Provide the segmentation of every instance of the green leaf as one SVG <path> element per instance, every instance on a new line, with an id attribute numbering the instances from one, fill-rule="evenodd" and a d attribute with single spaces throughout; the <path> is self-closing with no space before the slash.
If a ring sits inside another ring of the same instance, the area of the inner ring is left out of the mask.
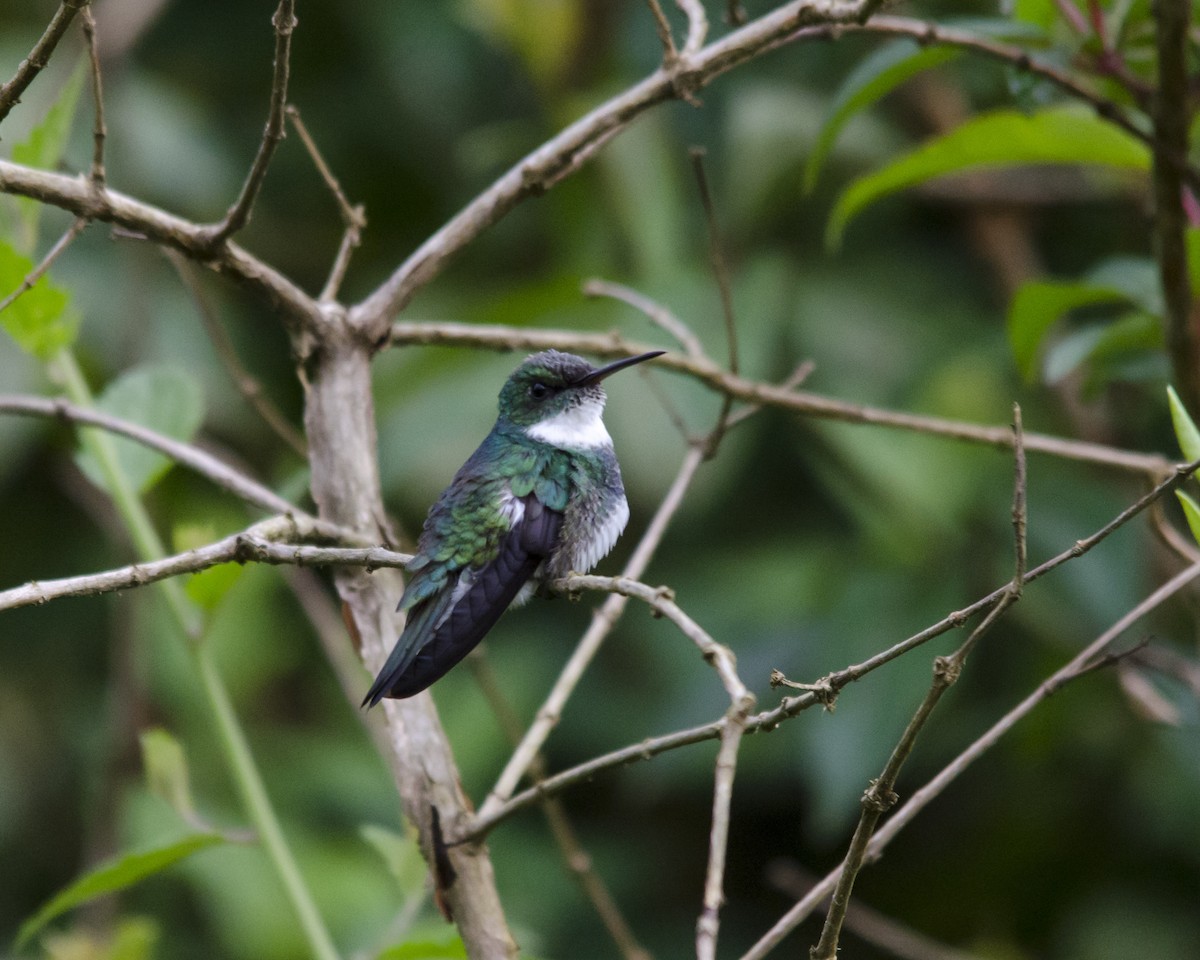
<path id="1" fill-rule="evenodd" d="M 1057 320 L 1071 310 L 1100 303 L 1122 302 L 1128 299 L 1125 292 L 1115 287 L 1098 286 L 1086 281 L 1035 281 L 1024 284 L 1013 299 L 1007 319 L 1007 327 L 1010 344 L 1018 370 L 1030 382 L 1037 376 L 1037 358 L 1046 335 Z"/>
<path id="2" fill-rule="evenodd" d="M 43 361 L 47 361 L 74 341 L 79 325 L 79 315 L 69 308 L 69 294 L 44 276 L 32 287 L 25 291 L 0 313 L 0 324 L 22 349 Z M 0 300 L 19 289 L 34 268 L 33 262 L 0 239 Z"/>
<path id="3" fill-rule="evenodd" d="M 974 118 L 945 135 L 928 142 L 876 172 L 860 178 L 841 194 L 832 212 L 826 235 L 827 245 L 836 249 L 849 221 L 866 206 L 887 195 L 943 175 L 981 167 L 1008 167 L 1035 164 L 1076 164 L 1142 171 L 1149 169 L 1150 155 L 1148 148 L 1138 140 L 1092 114 L 1073 108 L 1052 108 L 1030 116 L 1011 110 L 996 111 Z"/>
<path id="4" fill-rule="evenodd" d="M 958 57 L 961 52 L 951 47 L 921 47 L 915 40 L 901 39 L 881 46 L 861 61 L 845 80 L 831 103 L 819 135 L 807 160 L 804 175 L 804 191 L 809 194 L 814 187 L 822 166 L 843 127 L 855 114 L 875 102 L 914 75 Z"/>
<path id="5" fill-rule="evenodd" d="M 1134 310 L 1103 326 L 1102 334 L 1087 359 L 1091 361 L 1118 359 L 1124 355 L 1141 352 L 1160 351 L 1163 346 L 1163 332 L 1160 318 L 1154 314 Z"/>
<path id="6" fill-rule="evenodd" d="M 186 820 L 195 821 L 195 809 L 190 789 L 187 761 L 182 745 L 172 734 L 160 727 L 142 732 L 139 738 L 147 784 L 152 793 L 164 800 Z"/>
<path id="7" fill-rule="evenodd" d="M 41 123 L 34 127 L 26 140 L 13 146 L 11 155 L 13 162 L 39 169 L 54 169 L 58 165 L 66 145 L 86 72 L 82 59 L 64 84 L 57 99 L 47 112 Z M 17 200 L 23 229 L 22 245 L 25 252 L 32 252 L 36 247 L 39 217 L 43 204 L 38 200 L 22 197 Z"/>
<path id="8" fill-rule="evenodd" d="M 202 608 L 210 611 L 216 609 L 229 591 L 240 578 L 245 569 L 243 565 L 232 563 L 223 563 L 187 576 L 184 588 L 188 596 Z M 204 546 L 219 539 L 212 523 L 182 524 L 174 527 L 172 539 L 175 552 L 183 552 Z"/>
<path id="9" fill-rule="evenodd" d="M 1060 13 L 1055 8 L 1054 0 L 1015 0 L 1013 7 L 1013 15 L 1016 20 L 1034 25 L 1044 30 L 1049 30 L 1055 23 Z"/>
<path id="10" fill-rule="evenodd" d="M 43 946 L 47 960 L 151 960 L 153 949 L 159 937 L 159 927 L 151 920 L 143 917 L 119 918 L 115 931 L 98 932 L 76 929 L 61 933 L 49 934 L 44 938 Z"/>
<path id="11" fill-rule="evenodd" d="M 1175 434 L 1185 461 L 1190 463 L 1200 459 L 1200 431 L 1172 386 L 1167 387 L 1169 406 Z"/>
<path id="12" fill-rule="evenodd" d="M 1086 280 L 1098 287 L 1108 287 L 1122 291 L 1130 302 L 1150 314 L 1161 317 L 1164 311 L 1158 267 L 1155 261 L 1149 257 L 1115 256 L 1106 259 L 1088 272 Z"/>
<path id="13" fill-rule="evenodd" d="M 1200 507 L 1193 498 L 1183 491 L 1176 490 L 1176 495 L 1181 505 L 1191 533 L 1195 541 L 1200 545 Z"/>
<path id="14" fill-rule="evenodd" d="M 219 834 L 200 833 L 188 835 L 169 844 L 138 852 L 128 853 L 87 872 L 51 899 L 33 916 L 20 926 L 15 946 L 19 949 L 49 922 L 65 912 L 97 897 L 124 889 L 167 868 L 201 850 L 223 843 L 224 839 Z"/>
<path id="15" fill-rule="evenodd" d="M 110 385 L 96 403 L 98 409 L 182 441 L 189 441 L 202 421 L 204 412 L 202 391 L 197 381 L 187 372 L 178 368 L 154 365 L 137 368 L 124 374 Z M 123 472 L 132 487 L 144 493 L 170 469 L 171 463 L 165 456 L 123 437 L 114 437 L 112 442 Z M 80 467 L 96 485 L 105 488 L 104 476 L 98 464 L 86 450 L 76 455 Z"/>

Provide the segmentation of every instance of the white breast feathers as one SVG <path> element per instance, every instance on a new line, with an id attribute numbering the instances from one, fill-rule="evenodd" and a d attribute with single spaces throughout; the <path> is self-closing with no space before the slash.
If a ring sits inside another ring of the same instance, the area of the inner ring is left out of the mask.
<path id="1" fill-rule="evenodd" d="M 561 412 L 550 418 L 526 428 L 526 434 L 533 439 L 564 449 L 593 449 L 612 446 L 612 440 L 602 421 L 602 406 L 588 403 Z"/>

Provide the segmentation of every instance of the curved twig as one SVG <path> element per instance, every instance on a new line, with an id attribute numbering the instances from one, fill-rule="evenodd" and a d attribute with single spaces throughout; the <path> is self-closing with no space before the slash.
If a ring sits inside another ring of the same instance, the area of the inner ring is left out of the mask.
<path id="1" fill-rule="evenodd" d="M 340 539 L 343 530 L 304 514 L 293 513 L 260 521 L 243 531 L 202 547 L 164 558 L 91 574 L 31 582 L 0 592 L 0 611 L 44 603 L 66 597 L 94 596 L 143 586 L 180 575 L 196 573 L 220 564 L 256 562 L 277 565 L 309 566 L 354 565 L 368 568 L 403 567 L 412 557 L 378 547 L 356 548 L 321 548 L 274 542 L 279 540 Z"/>
<path id="2" fill-rule="evenodd" d="M 294 11 L 296 0 L 281 0 L 271 20 L 276 36 L 274 59 L 274 67 L 267 123 L 258 150 L 239 195 L 222 220 L 200 230 L 200 243 L 208 249 L 215 249 L 231 236 L 246 225 L 275 150 L 285 136 L 284 117 L 290 68 L 291 37 L 297 23 Z"/>
<path id="3" fill-rule="evenodd" d="M 89 4 L 91 0 L 62 0 L 46 29 L 27 56 L 20 64 L 14 76 L 0 87 L 0 123 L 4 120 L 36 76 L 47 64 L 58 43 L 79 11 Z"/>
<path id="4" fill-rule="evenodd" d="M 668 368 L 692 376 L 717 391 L 744 402 L 783 409 L 823 419 L 891 427 L 1003 448 L 1012 447 L 1012 432 L 1004 425 L 987 426 L 860 405 L 784 386 L 758 382 L 729 374 L 708 358 L 695 358 L 670 352 L 656 360 L 656 368 Z M 625 339 L 617 332 L 598 333 L 457 323 L 399 322 L 392 325 L 391 343 L 414 345 L 463 345 L 496 350 L 543 350 L 551 347 L 596 355 L 608 359 L 635 355 L 654 347 Z M 1139 453 L 1087 442 L 1028 432 L 1024 434 L 1026 450 L 1106 466 L 1158 478 L 1170 472 L 1176 463 L 1160 455 Z"/>
<path id="5" fill-rule="evenodd" d="M 64 400 L 14 395 L 0 395 L 0 413 L 57 418 L 83 425 L 97 427 L 123 436 L 163 454 L 174 461 L 198 473 L 247 502 L 274 513 L 302 515 L 302 511 L 268 488 L 233 469 L 218 459 L 195 446 L 161 434 L 135 423 L 115 417 L 98 410 L 81 407 Z"/>
<path id="6" fill-rule="evenodd" d="M 1178 574 L 1123 616 L 1007 713 L 898 809 L 871 840 L 866 852 L 867 859 L 876 859 L 899 832 L 955 779 L 1021 720 L 1065 684 L 1089 672 L 1095 659 L 1103 654 L 1106 647 L 1132 625 L 1200 575 L 1200 565 L 1193 565 Z M 838 881 L 841 871 L 839 867 L 826 876 L 801 900 L 795 904 L 740 960 L 762 960 L 831 893 Z"/>
<path id="7" fill-rule="evenodd" d="M 652 738 L 621 748 L 548 777 L 530 789 L 515 794 L 505 802 L 484 805 L 466 831 L 458 838 L 460 842 L 478 840 L 502 821 L 545 795 L 557 793 L 575 784 L 588 781 L 604 770 L 651 758 L 667 751 L 721 736 L 727 720 L 723 717 L 715 721 Z M 781 723 L 816 705 L 829 705 L 843 688 L 914 648 L 963 625 L 976 615 L 991 609 L 1013 588 L 1010 582 L 913 635 L 863 661 L 826 676 L 804 694 L 786 698 L 775 708 L 752 715 L 746 721 L 746 733 L 773 731 Z M 1200 468 L 1200 461 L 1182 467 L 1094 533 L 1025 573 L 1021 583 L 1028 584 L 1064 564 L 1085 554 L 1126 523 L 1180 485 Z M 560 586 L 569 592 L 576 580 L 569 578 Z"/>
<path id="8" fill-rule="evenodd" d="M 720 75 L 793 36 L 798 28 L 814 23 L 847 23 L 862 20 L 881 4 L 879 0 L 793 0 L 690 54 L 681 52 L 672 67 L 665 66 L 579 119 L 514 165 L 413 252 L 381 286 L 350 310 L 350 321 L 372 341 L 385 335 L 389 321 L 409 302 L 416 291 L 437 276 L 458 252 L 525 198 L 543 192 L 602 144 L 655 104 L 699 90 Z"/>

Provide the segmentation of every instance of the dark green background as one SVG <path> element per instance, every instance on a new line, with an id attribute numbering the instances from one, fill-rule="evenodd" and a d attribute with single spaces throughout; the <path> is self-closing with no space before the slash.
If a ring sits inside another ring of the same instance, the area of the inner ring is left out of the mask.
<path id="1" fill-rule="evenodd" d="M 817 364 L 807 387 L 843 400 L 1001 424 L 1019 400 L 1028 430 L 1097 437 L 1132 448 L 1174 454 L 1163 394 L 1165 361 L 1138 383 L 1027 385 L 1017 375 L 1003 331 L 1008 296 L 970 242 L 968 206 L 912 192 L 878 204 L 852 223 L 840 254 L 821 247 L 826 215 L 841 186 L 928 134 L 913 92 L 897 94 L 848 128 L 813 197 L 801 194 L 800 171 L 833 90 L 876 41 L 855 38 L 785 47 L 704 89 L 702 109 L 671 103 L 644 116 L 581 173 L 492 228 L 414 301 L 404 318 L 608 330 L 673 347 L 631 309 L 583 299 L 579 283 L 594 275 L 630 284 L 672 308 L 723 359 L 722 316 L 686 149 L 702 144 L 733 274 L 743 372 L 779 380 L 805 358 Z M 1011 457 L 955 442 L 763 413 L 736 430 L 702 472 L 644 579 L 673 586 L 684 609 L 737 654 L 741 672 L 766 708 L 772 667 L 805 681 L 869 656 L 988 592 L 1011 575 Z M 937 800 L 859 880 L 861 900 L 945 943 L 991 958 L 1191 958 L 1200 939 L 1200 744 L 1196 701 L 1164 684 L 1185 717 L 1177 730 L 1143 722 L 1106 671 L 1063 690 Z M 661 53 L 644 3 L 583 3 L 566 31 L 536 4 L 351 2 L 299 3 L 290 95 L 369 227 L 344 292 L 363 297 L 422 240 L 516 159 L 592 106 L 653 70 Z M 162 724 L 186 745 L 200 810 L 219 826 L 244 826 L 195 682 L 152 590 L 7 612 L 0 619 L 0 944 L 53 892 L 98 858 L 169 835 L 179 823 L 143 786 L 135 733 Z M 400 828 L 396 792 L 277 569 L 248 569 L 216 614 L 212 640 L 300 863 L 346 956 L 385 946 L 401 892 L 358 830 L 366 822 Z M 198 221 L 218 218 L 235 194 L 261 135 L 270 80 L 271 2 L 170 3 L 105 71 L 110 185 Z M 847 688 L 833 714 L 810 713 L 744 743 L 735 786 L 721 955 L 745 950 L 792 902 L 767 881 L 777 862 L 824 874 L 843 855 L 864 786 L 877 772 L 927 686 L 932 656 L 953 648 L 948 636 Z M 218 364 L 187 294 L 158 250 L 93 225 L 53 269 L 85 320 L 78 353 L 97 391 L 122 371 L 150 361 L 187 368 L 206 391 L 204 442 L 295 497 L 305 468 L 250 411 Z M 907 797 L 1023 695 L 1177 568 L 1141 524 L 1037 584 L 981 645 L 921 739 L 897 789 Z M 564 796 L 586 845 L 640 937 L 659 958 L 690 957 L 706 859 L 714 743 L 608 773 Z M 390 351 L 375 364 L 381 467 L 388 506 L 408 532 L 491 424 L 495 394 L 517 356 L 419 348 Z M 0 586 L 118 566 L 133 556 L 102 497 L 76 470 L 71 432 L 58 424 L 0 420 Z M 594 664 L 546 748 L 553 768 L 721 714 L 727 698 L 689 642 L 634 603 Z M 84 926 L 142 914 L 159 925 L 158 957 L 302 957 L 299 931 L 261 853 L 225 846 L 69 919 Z M 539 813 L 526 811 L 491 837 L 500 893 L 522 947 L 537 957 L 605 958 L 615 951 L 555 851 Z M 242 244 L 317 292 L 342 232 L 335 207 L 294 134 L 281 145 Z M 1051 273 L 1072 277 L 1108 254 L 1150 252 L 1145 186 L 1023 206 L 1031 242 Z M 1029 462 L 1030 556 L 1037 563 L 1098 528 L 1142 491 L 1134 478 L 1036 455 Z M 685 447 L 643 380 L 612 380 L 609 418 L 634 511 L 628 534 L 600 571 L 616 572 L 672 479 Z M 530 720 L 598 600 L 539 603 L 504 619 L 488 640 L 488 657 L 520 717 Z M 203 282 L 246 363 L 298 423 L 302 398 L 279 322 L 235 287 L 208 275 Z M 479 802 L 506 760 L 507 746 L 468 671 L 459 669 L 434 690 L 470 795 Z M 201 480 L 176 470 L 149 497 L 162 530 L 208 521 L 221 536 L 255 517 Z M 82 48 L 74 32 L 3 128 L 9 146 L 40 119 Z M 1009 102 L 1013 78 L 999 65 L 966 62 L 934 75 L 975 109 Z M 56 6 L 44 0 L 0 13 L 0 73 L 9 76 Z M 1192 607 L 1179 602 L 1130 634 L 1195 655 Z M 712 423 L 719 401 L 676 376 L 651 372 L 697 432 Z M 2 391 L 51 393 L 39 365 L 0 340 Z M 91 152 L 85 96 L 66 166 L 85 170 Z M 915 13 L 994 13 L 986 4 L 940 4 Z M 817 935 L 812 922 L 779 955 L 805 950 Z M 843 956 L 883 956 L 848 933 Z M 47 211 L 44 244 L 70 222 Z M 122 6 L 98 3 L 101 36 Z"/>

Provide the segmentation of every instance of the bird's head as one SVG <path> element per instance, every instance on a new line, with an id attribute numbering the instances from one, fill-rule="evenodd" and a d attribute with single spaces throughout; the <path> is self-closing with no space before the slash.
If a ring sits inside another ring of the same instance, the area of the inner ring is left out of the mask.
<path id="1" fill-rule="evenodd" d="M 603 410 L 606 398 L 602 383 L 605 378 L 622 369 L 661 355 L 664 351 L 654 351 L 616 361 L 598 368 L 579 356 L 554 350 L 548 350 L 528 356 L 509 377 L 499 395 L 499 410 L 501 419 L 516 426 L 526 428 L 549 422 L 577 421 L 581 424 L 598 419 Z"/>

